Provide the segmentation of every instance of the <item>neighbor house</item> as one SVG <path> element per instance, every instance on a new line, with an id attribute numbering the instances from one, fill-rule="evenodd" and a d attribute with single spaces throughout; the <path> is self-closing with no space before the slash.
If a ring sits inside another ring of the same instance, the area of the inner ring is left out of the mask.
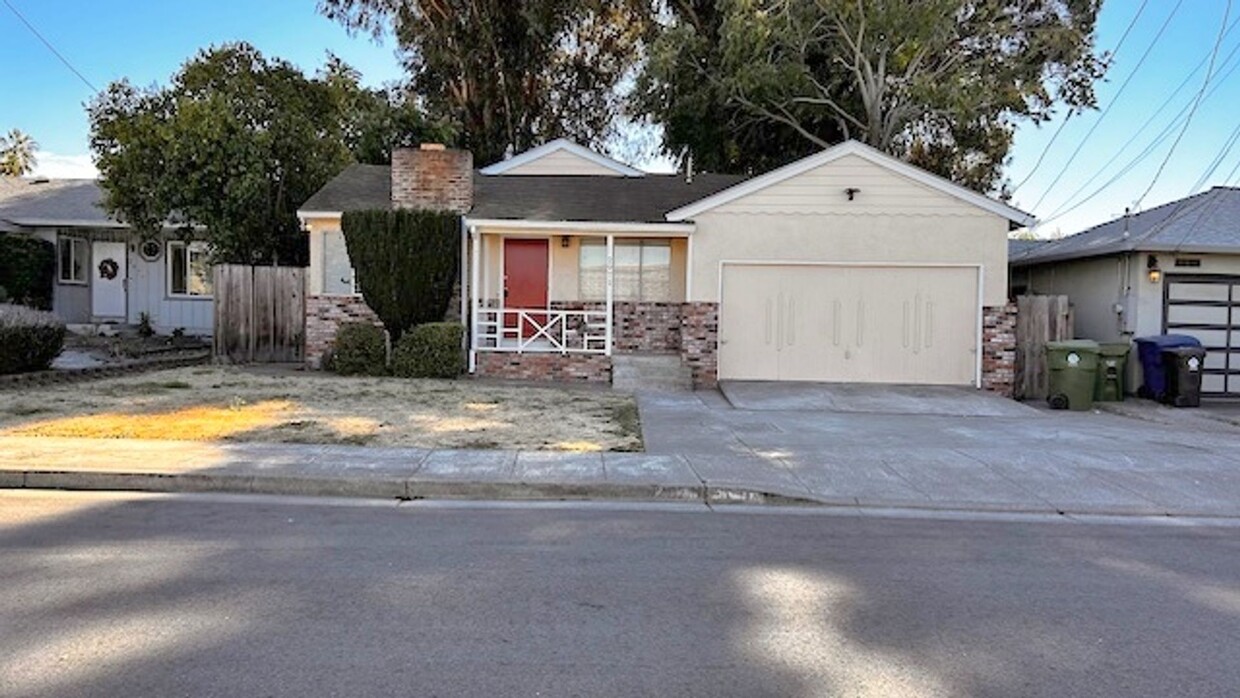
<path id="1" fill-rule="evenodd" d="M 179 241 L 171 228 L 155 236 L 139 236 L 127 226 L 109 217 L 100 206 L 103 194 L 96 180 L 65 180 L 0 178 L 0 234 L 30 234 L 56 244 L 57 264 L 52 310 L 67 323 L 84 325 L 137 324 L 145 313 L 156 331 L 167 334 L 179 328 L 189 334 L 206 335 L 212 332 L 211 274 L 204 243 Z"/>
<path id="2" fill-rule="evenodd" d="M 853 141 L 844 143 L 761 176 L 646 173 L 561 139 L 475 171 L 470 153 L 431 146 L 397 151 L 391 167 L 352 165 L 312 197 L 298 213 L 310 237 L 307 357 L 318 362 L 342 321 L 376 321 L 356 291 L 340 223 L 342 211 L 394 207 L 446 208 L 463 214 L 460 316 L 468 327 L 469 371 L 484 376 L 608 381 L 613 364 L 635 354 L 662 357 L 686 370 L 699 387 L 728 379 L 911 383 L 968 385 L 1008 391 L 1012 377 L 1014 311 L 1007 301 L 1007 233 L 1033 221 L 1029 215 Z"/>
<path id="3" fill-rule="evenodd" d="M 1203 393 L 1240 396 L 1240 189 L 1219 187 L 1136 214 L 1127 215 L 1068 237 L 1030 246 L 1012 255 L 1011 283 L 1014 294 L 1066 294 L 1074 308 L 1076 336 L 1101 341 L 1128 341 L 1135 337 L 1167 333 L 1187 334 L 1197 337 L 1208 349 L 1203 378 Z"/>

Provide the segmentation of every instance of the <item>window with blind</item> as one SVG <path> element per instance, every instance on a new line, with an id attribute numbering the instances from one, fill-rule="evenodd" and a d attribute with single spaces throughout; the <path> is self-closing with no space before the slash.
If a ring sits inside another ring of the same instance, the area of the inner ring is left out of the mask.
<path id="1" fill-rule="evenodd" d="M 669 241 L 647 240 L 617 240 L 614 245 L 614 301 L 667 302 L 671 300 L 671 249 Z M 579 285 L 581 301 L 602 301 L 606 299 L 606 245 L 604 241 L 583 240 L 580 246 L 579 267 Z"/>

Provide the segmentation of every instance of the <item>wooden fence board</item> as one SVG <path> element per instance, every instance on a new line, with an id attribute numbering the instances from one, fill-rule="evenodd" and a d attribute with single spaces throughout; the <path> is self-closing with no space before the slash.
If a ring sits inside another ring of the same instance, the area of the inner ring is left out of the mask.
<path id="1" fill-rule="evenodd" d="M 253 267 L 242 265 L 217 265 L 214 271 L 215 287 L 214 354 L 217 361 L 236 363 L 300 362 L 304 358 L 305 299 L 304 295 L 305 269 L 289 267 Z"/>
<path id="2" fill-rule="evenodd" d="M 1019 399 L 1045 399 L 1048 393 L 1048 374 L 1045 355 L 1045 344 L 1050 341 L 1060 341 L 1073 338 L 1073 322 L 1072 309 L 1066 296 L 1022 296 L 1017 299 L 1018 311 L 1016 333 L 1016 368 L 1015 397 Z"/>

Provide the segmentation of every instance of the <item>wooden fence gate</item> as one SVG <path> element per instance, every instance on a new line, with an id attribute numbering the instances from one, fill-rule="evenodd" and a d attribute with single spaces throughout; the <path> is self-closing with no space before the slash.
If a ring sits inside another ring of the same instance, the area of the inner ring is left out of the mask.
<path id="1" fill-rule="evenodd" d="M 1044 346 L 1050 341 L 1061 341 L 1073 338 L 1073 314 L 1067 296 L 1022 296 L 1017 298 L 1018 312 L 1016 331 L 1016 367 L 1014 397 L 1018 399 L 1046 399 L 1048 392 L 1048 372 Z"/>
<path id="2" fill-rule="evenodd" d="M 214 267 L 214 357 L 217 362 L 236 363 L 299 363 L 304 360 L 305 320 L 305 268 L 234 265 L 219 265 Z"/>

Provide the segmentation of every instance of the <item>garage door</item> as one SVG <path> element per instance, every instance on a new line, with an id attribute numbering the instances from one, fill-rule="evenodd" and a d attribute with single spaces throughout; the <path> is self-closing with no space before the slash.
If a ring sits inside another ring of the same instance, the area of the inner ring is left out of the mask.
<path id="1" fill-rule="evenodd" d="M 1164 332 L 1190 335 L 1199 339 L 1208 351 L 1202 378 L 1202 393 L 1217 395 L 1240 395 L 1240 276 L 1199 276 L 1167 275 L 1164 287 Z"/>
<path id="2" fill-rule="evenodd" d="M 722 379 L 972 385 L 976 381 L 979 313 L 977 267 L 906 267 L 726 264 L 723 271 L 720 326 L 719 372 Z"/>

